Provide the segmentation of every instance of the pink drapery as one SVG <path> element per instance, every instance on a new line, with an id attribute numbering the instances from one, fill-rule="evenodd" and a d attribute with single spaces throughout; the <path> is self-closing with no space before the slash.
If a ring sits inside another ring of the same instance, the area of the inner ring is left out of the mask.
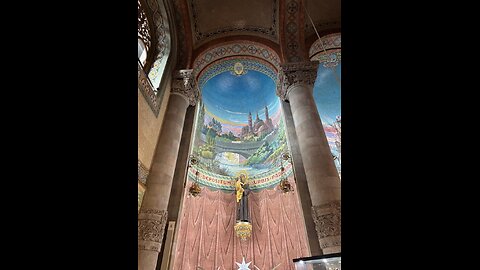
<path id="1" fill-rule="evenodd" d="M 182 215 L 179 225 L 176 241 L 173 260 L 174 270 L 196 270 L 198 266 L 205 270 L 222 270 L 239 269 L 235 262 L 241 262 L 244 256 L 247 263 L 252 262 L 249 269 L 254 269 L 269 270 L 280 264 L 275 270 L 291 270 L 295 269 L 291 259 L 309 256 L 306 234 L 302 211 L 296 194 L 294 180 L 290 179 L 294 192 L 284 193 L 276 189 L 271 190 L 267 189 L 257 192 L 251 192 L 249 196 L 249 207 L 251 220 L 253 228 L 251 237 L 245 241 L 240 240 L 234 233 L 236 200 L 234 192 L 214 191 L 204 188 L 198 197 L 192 197 L 185 194 L 183 202 Z M 187 187 L 192 183 L 188 182 Z"/>

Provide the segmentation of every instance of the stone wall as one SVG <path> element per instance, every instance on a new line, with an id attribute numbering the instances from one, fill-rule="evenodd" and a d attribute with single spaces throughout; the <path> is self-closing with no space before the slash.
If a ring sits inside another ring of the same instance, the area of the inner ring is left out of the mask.
<path id="1" fill-rule="evenodd" d="M 167 85 L 165 93 L 163 97 L 159 112 L 158 117 L 155 116 L 141 92 L 138 89 L 138 158 L 147 169 L 149 169 L 152 161 L 157 142 L 159 136 L 165 113 L 167 103 L 169 98 L 170 91 L 170 85 Z"/>

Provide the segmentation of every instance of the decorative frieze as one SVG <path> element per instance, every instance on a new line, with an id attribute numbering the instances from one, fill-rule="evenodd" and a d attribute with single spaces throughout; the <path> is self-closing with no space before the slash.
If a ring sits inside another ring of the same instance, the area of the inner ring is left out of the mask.
<path id="1" fill-rule="evenodd" d="M 309 57 L 311 58 L 315 55 L 319 53 L 323 53 L 327 50 L 336 49 L 340 49 L 341 47 L 341 34 L 339 33 L 336 33 L 328 35 L 321 37 L 322 38 L 316 40 L 311 46 L 309 52 Z"/>
<path id="2" fill-rule="evenodd" d="M 340 201 L 335 201 L 330 203 L 321 205 L 316 205 L 312 206 L 312 214 L 321 248 L 323 249 L 331 247 L 341 246 L 340 235 L 341 237 L 341 205 Z"/>
<path id="3" fill-rule="evenodd" d="M 171 47 L 170 43 L 170 31 L 167 16 L 166 16 L 164 3 L 162 1 L 152 0 L 147 0 L 147 2 L 152 14 L 156 40 L 155 44 L 156 44 L 154 61 L 148 72 L 148 76 L 151 82 L 155 88 L 158 88 L 163 74 L 164 69 L 163 67 L 170 52 Z"/>
<path id="4" fill-rule="evenodd" d="M 290 63 L 281 65 L 280 73 L 278 73 L 277 88 L 277 95 L 283 100 L 288 100 L 288 94 L 289 90 L 296 86 L 300 85 L 304 85 L 310 88 L 313 88 L 317 75 L 318 62 L 305 61 L 307 62 L 302 62 Z"/>
<path id="5" fill-rule="evenodd" d="M 285 49 L 284 52 L 285 59 L 290 62 L 294 62 L 301 61 L 301 56 L 303 53 L 303 46 L 301 46 L 301 37 L 300 33 L 301 27 L 298 26 L 301 21 L 301 6 L 300 2 L 296 0 L 286 0 L 286 7 L 284 15 L 285 20 L 284 27 L 284 43 L 283 45 Z"/>
<path id="6" fill-rule="evenodd" d="M 141 209 L 138 218 L 138 241 L 139 249 L 144 250 L 150 250 L 154 251 L 159 252 L 161 248 L 164 233 L 167 222 L 167 218 L 168 214 L 166 210 L 150 209 Z"/>
<path id="7" fill-rule="evenodd" d="M 173 80 L 172 81 L 172 85 L 171 94 L 177 94 L 182 96 L 188 100 L 191 106 L 195 106 L 199 98 L 199 91 L 196 85 L 192 69 L 187 70 L 180 70 L 176 72 Z"/>
<path id="8" fill-rule="evenodd" d="M 253 58 L 248 58 L 244 56 L 235 56 L 233 57 L 228 57 L 223 59 L 210 65 L 200 73 L 197 77 L 197 83 L 198 87 L 202 88 L 207 81 L 217 75 L 227 71 L 234 73 L 234 66 L 240 63 L 243 67 L 244 71 L 252 70 L 260 72 L 266 75 L 271 78 L 274 83 L 277 79 L 277 68 L 279 67 L 274 67 L 263 61 L 258 59 Z"/>
<path id="9" fill-rule="evenodd" d="M 142 66 L 140 62 L 138 62 L 138 87 L 140 91 L 149 105 L 156 117 L 157 116 L 158 116 L 161 99 L 163 93 L 163 90 L 161 95 L 157 95 L 157 91 L 153 86 L 151 82 L 145 73 Z"/>
<path id="10" fill-rule="evenodd" d="M 327 35 L 318 40 L 313 43 L 311 47 L 309 52 L 309 56 L 311 61 L 317 61 L 325 67 L 329 68 L 330 67 L 335 67 L 340 63 L 341 59 L 341 35 L 342 34 L 338 33 Z"/>
<path id="11" fill-rule="evenodd" d="M 229 176 L 225 176 L 214 173 L 208 170 L 197 167 L 190 167 L 187 172 L 187 176 L 190 181 L 195 183 L 199 183 L 200 185 L 214 189 L 218 189 L 228 191 L 235 191 L 235 179 Z M 254 191 L 272 187 L 277 186 L 280 182 L 286 178 L 293 177 L 293 167 L 291 163 L 290 163 L 285 166 L 283 172 L 280 167 L 257 175 L 249 179 L 249 188 Z"/>
<path id="12" fill-rule="evenodd" d="M 229 42 L 207 50 L 201 53 L 195 60 L 193 64 L 194 74 L 198 74 L 208 66 L 212 63 L 220 59 L 224 59 L 228 57 L 237 56 L 249 56 L 262 59 L 269 63 L 277 69 L 280 67 L 280 58 L 275 51 L 268 47 L 260 43 L 251 41 L 238 41 L 234 42 Z"/>

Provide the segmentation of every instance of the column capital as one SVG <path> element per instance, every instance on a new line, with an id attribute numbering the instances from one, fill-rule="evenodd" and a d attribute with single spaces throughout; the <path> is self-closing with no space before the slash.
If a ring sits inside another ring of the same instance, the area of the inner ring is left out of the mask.
<path id="1" fill-rule="evenodd" d="M 190 106 L 195 106 L 199 98 L 199 91 L 194 78 L 193 69 L 187 69 L 183 70 L 178 70 L 174 73 L 172 81 L 171 94 L 177 94 L 182 96 L 188 101 Z"/>
<path id="2" fill-rule="evenodd" d="M 306 61 L 302 62 L 298 62 L 282 64 L 279 71 L 278 75 L 277 86 L 277 95 L 283 100 L 288 100 L 288 93 L 294 86 L 303 85 L 309 87 L 313 87 L 317 74 L 318 62 Z"/>

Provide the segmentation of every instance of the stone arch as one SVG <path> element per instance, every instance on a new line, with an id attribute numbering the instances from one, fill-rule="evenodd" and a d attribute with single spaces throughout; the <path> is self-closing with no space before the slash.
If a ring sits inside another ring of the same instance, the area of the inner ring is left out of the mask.
<path id="1" fill-rule="evenodd" d="M 335 65 L 339 63 L 341 59 L 341 33 L 333 33 L 324 36 L 317 40 L 310 46 L 309 51 L 309 59 L 312 61 L 318 61 L 322 64 L 326 66 L 331 65 Z"/>
<path id="2" fill-rule="evenodd" d="M 268 65 L 275 69 L 275 73 L 280 69 L 281 59 L 275 50 L 270 47 L 258 42 L 246 40 L 237 40 L 228 42 L 220 43 L 215 46 L 213 46 L 198 54 L 192 64 L 193 72 L 197 78 L 206 68 L 220 60 L 230 59 L 236 57 L 243 57 L 257 60 Z"/>
<path id="3" fill-rule="evenodd" d="M 170 26 L 164 1 L 148 0 L 144 0 L 147 2 L 153 22 L 154 49 L 153 47 L 154 52 L 153 59 L 149 59 L 150 66 L 147 66 L 146 70 L 149 78 L 154 88 L 159 88 L 167 62 L 170 55 L 172 44 L 171 39 Z"/>

